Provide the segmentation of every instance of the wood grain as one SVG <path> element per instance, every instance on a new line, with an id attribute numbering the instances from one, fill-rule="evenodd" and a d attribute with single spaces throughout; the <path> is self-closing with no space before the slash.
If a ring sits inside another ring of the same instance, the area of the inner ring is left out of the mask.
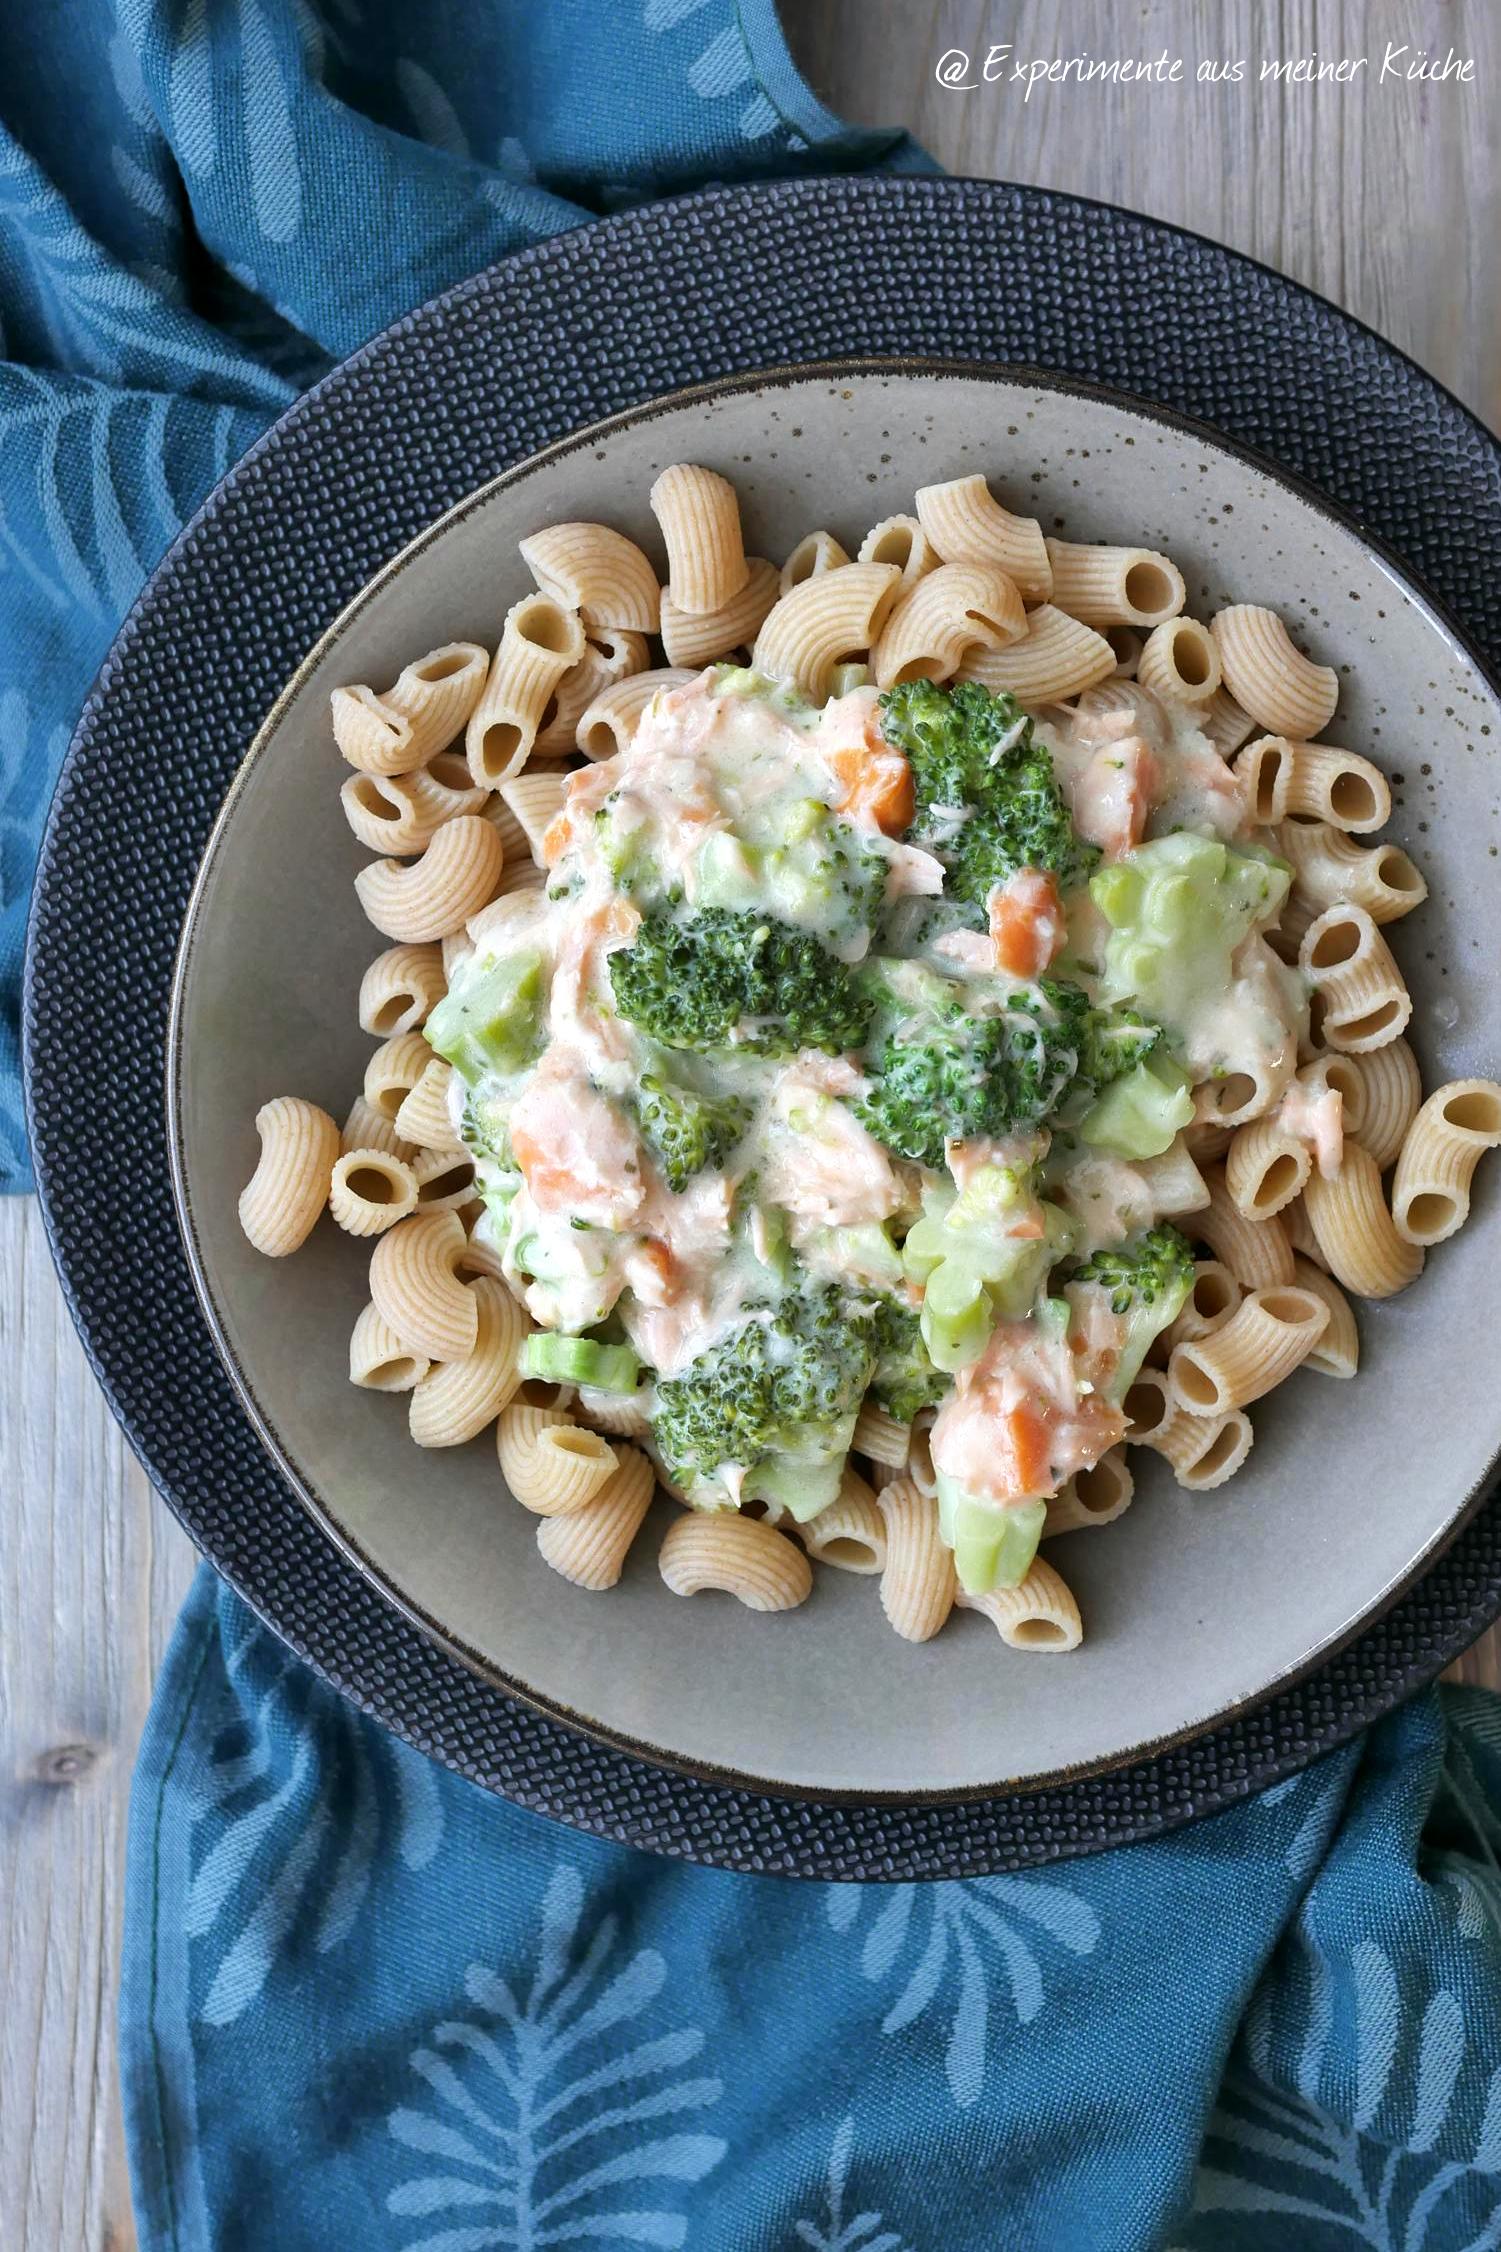
<path id="1" fill-rule="evenodd" d="M 1123 203 L 1214 236 L 1326 293 L 1414 355 L 1494 425 L 1501 419 L 1501 145 L 1490 128 L 1501 87 L 1501 12 L 1487 0 L 1228 0 L 1071 0 L 1066 12 L 1035 1 L 1003 8 L 971 0 L 790 0 L 785 13 L 797 57 L 836 111 L 863 123 L 905 122 L 950 171 L 1035 182 Z M 0 2232 L 8 2252 L 125 2252 L 133 2244 L 114 2069 L 113 2022 L 128 1775 L 156 1666 L 192 1570 L 193 1555 L 115 1429 L 61 1303 L 34 1205 L 0 1201 L 0 1507 L 0 2108 Z M 932 77 L 940 53 L 1003 40 L 1019 54 L 1182 54 L 1190 70 L 1202 58 L 1251 56 L 1253 82 L 1239 87 L 1040 88 L 1024 106 L 1014 86 L 946 93 Z M 1382 54 L 1386 40 L 1475 55 L 1476 86 L 1297 86 L 1254 84 L 1262 56 Z M 1501 1689 L 1501 1636 L 1491 1633 L 1452 1674 Z"/>

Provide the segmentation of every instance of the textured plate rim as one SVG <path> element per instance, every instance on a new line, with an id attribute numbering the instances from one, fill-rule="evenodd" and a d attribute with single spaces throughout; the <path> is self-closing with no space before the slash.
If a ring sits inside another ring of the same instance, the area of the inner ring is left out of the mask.
<path id="1" fill-rule="evenodd" d="M 1480 1475 L 1424 1547 L 1362 1607 L 1270 1680 L 1211 1713 L 1111 1754 L 1050 1770 L 935 1790 L 801 1785 L 687 1757 L 613 1728 L 525 1685 L 434 1617 L 389 1577 L 300 1472 L 228 1336 L 208 1279 L 186 1181 L 182 1095 L 185 990 L 207 890 L 241 795 L 300 689 L 364 609 L 432 544 L 499 495 L 569 456 L 643 424 L 729 396 L 860 377 L 956 379 L 1046 392 L 1113 408 L 1206 446 L 1286 491 L 1369 554 L 1487 691 L 1501 716 L 1501 674 L 1482 658 L 1450 611 L 1394 549 L 1321 491 L 1256 448 L 1203 420 L 1116 386 L 1020 363 L 912 355 L 859 355 L 833 360 L 779 363 L 678 387 L 581 426 L 511 464 L 425 525 L 348 599 L 278 691 L 232 776 L 205 842 L 173 956 L 163 1065 L 171 1193 L 194 1290 L 215 1348 L 259 1441 L 301 1507 L 379 1598 L 486 1684 L 550 1721 L 667 1772 L 714 1786 L 832 1807 L 939 1807 L 1018 1797 L 1129 1769 L 1198 1740 L 1305 1682 L 1354 1643 L 1425 1576 L 1497 1488 L 1501 1438 Z"/>

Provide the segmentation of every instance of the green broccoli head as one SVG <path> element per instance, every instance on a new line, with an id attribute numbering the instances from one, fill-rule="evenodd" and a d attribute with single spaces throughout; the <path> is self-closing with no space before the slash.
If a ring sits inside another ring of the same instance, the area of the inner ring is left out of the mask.
<path id="1" fill-rule="evenodd" d="M 743 1326 L 706 1351 L 678 1376 L 658 1380 L 652 1417 L 653 1435 L 670 1475 L 690 1487 L 714 1479 L 722 1466 L 733 1463 L 751 1471 L 773 1450 L 807 1453 L 810 1443 L 852 1418 L 869 1382 L 873 1361 L 873 1310 L 830 1286 L 789 1297 L 769 1313 L 755 1313 Z"/>
<path id="2" fill-rule="evenodd" d="M 826 951 L 812 935 L 764 914 L 710 908 L 675 919 L 656 914 L 644 920 L 630 948 L 610 954 L 609 967 L 617 1011 L 664 1047 L 702 1051 L 734 1047 L 753 1054 L 780 1055 L 811 1047 L 836 1053 L 861 1044 L 869 1025 L 872 1004 L 847 966 Z"/>
<path id="3" fill-rule="evenodd" d="M 879 1406 L 900 1423 L 910 1423 L 923 1408 L 938 1404 L 949 1389 L 951 1378 L 934 1367 L 922 1338 L 919 1312 L 893 1298 L 882 1298 L 876 1306 L 872 1329 L 872 1345 L 876 1357 L 868 1388 Z"/>
<path id="4" fill-rule="evenodd" d="M 1098 852 L 1082 843 L 1074 831 L 1045 747 L 1035 741 L 1031 722 L 1012 698 L 969 682 L 946 688 L 918 680 L 887 690 L 880 700 L 885 739 L 905 754 L 912 769 L 917 811 L 907 835 L 937 853 L 946 865 L 949 897 L 982 907 L 993 889 L 1025 866 L 1051 872 L 1062 886 L 1083 880 L 1098 860 Z"/>
<path id="5" fill-rule="evenodd" d="M 1135 1065 L 1161 1039 L 1160 1029 L 1093 1006 L 1080 986 L 1047 979 L 1011 994 L 1004 1009 L 987 1017 L 968 1013 L 961 987 L 948 986 L 941 1002 L 930 1000 L 925 1019 L 909 1020 L 889 1032 L 874 1063 L 872 1092 L 858 1108 L 863 1122 L 889 1149 L 906 1158 L 941 1169 L 947 1139 L 1001 1138 L 1036 1127 L 1068 1105 L 1075 1094 L 1092 1095 Z"/>
<path id="6" fill-rule="evenodd" d="M 1192 1285 L 1194 1262 L 1192 1247 L 1182 1234 L 1169 1224 L 1160 1223 L 1113 1248 L 1097 1251 L 1076 1270 L 1066 1289 L 1071 1299 L 1079 1288 L 1103 1291 L 1112 1313 L 1124 1319 L 1125 1333 L 1119 1360 L 1108 1387 L 1110 1397 L 1119 1404 L 1138 1374 L 1153 1339 L 1177 1317 Z"/>
<path id="7" fill-rule="evenodd" d="M 642 1133 L 673 1193 L 680 1192 L 697 1173 L 720 1165 L 743 1135 L 752 1119 L 752 1105 L 734 1096 L 711 1098 L 672 1083 L 658 1075 L 648 1074 L 642 1076 L 636 1100 L 637 1116 Z"/>

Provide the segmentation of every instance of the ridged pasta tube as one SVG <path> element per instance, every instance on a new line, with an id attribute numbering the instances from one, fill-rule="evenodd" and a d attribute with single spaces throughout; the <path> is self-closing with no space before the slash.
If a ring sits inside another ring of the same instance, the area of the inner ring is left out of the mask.
<path id="1" fill-rule="evenodd" d="M 1424 1262 L 1424 1250 L 1401 1237 L 1383 1196 L 1380 1173 L 1372 1154 L 1358 1142 L 1346 1139 L 1340 1172 L 1329 1180 L 1314 1172 L 1305 1188 L 1303 1202 L 1320 1249 L 1334 1278 L 1357 1296 L 1382 1299 L 1400 1292 L 1416 1278 Z"/>
<path id="2" fill-rule="evenodd" d="M 1259 724 L 1277 734 L 1300 742 L 1318 734 L 1333 716 L 1338 700 L 1338 676 L 1333 669 L 1313 663 L 1298 650 L 1278 614 L 1259 605 L 1237 604 L 1218 611 L 1210 625 L 1220 650 L 1225 684 L 1237 703 Z"/>
<path id="3" fill-rule="evenodd" d="M 669 665 L 694 670 L 753 645 L 764 621 L 779 596 L 779 575 L 774 565 L 762 557 L 748 558 L 746 584 L 717 610 L 701 614 L 682 610 L 667 592 L 662 598 L 661 635 Z"/>
<path id="4" fill-rule="evenodd" d="M 1313 1164 L 1308 1144 L 1285 1129 L 1274 1112 L 1250 1121 L 1237 1128 L 1225 1157 L 1225 1176 L 1228 1192 L 1242 1213 L 1251 1221 L 1262 1221 L 1280 1212 L 1300 1194 Z"/>
<path id="5" fill-rule="evenodd" d="M 1168 1368 L 1170 1390 L 1186 1411 L 1211 1418 L 1250 1404 L 1281 1384 L 1315 1347 L 1329 1321 L 1329 1310 L 1324 1301 L 1294 1284 L 1249 1292 L 1227 1322 L 1208 1335 L 1175 1347 Z"/>
<path id="6" fill-rule="evenodd" d="M 681 1597 L 712 1590 L 729 1594 L 746 1607 L 759 1612 L 778 1612 L 798 1608 L 812 1590 L 812 1570 L 807 1555 L 789 1538 L 769 1524 L 734 1512 L 688 1512 L 670 1525 L 659 1553 L 659 1571 L 666 1586 Z"/>
<path id="7" fill-rule="evenodd" d="M 796 1528 L 809 1555 L 817 1561 L 854 1574 L 875 1575 L 884 1569 L 887 1551 L 886 1527 L 873 1488 L 858 1472 L 846 1466 L 836 1498 L 812 1518 Z"/>
<path id="8" fill-rule="evenodd" d="M 1398 1232 L 1411 1244 L 1427 1247 L 1448 1239 L 1464 1225 L 1470 1210 L 1472 1177 L 1483 1153 L 1501 1144 L 1501 1087 L 1486 1079 L 1453 1080 L 1435 1090 L 1420 1107 L 1402 1143 L 1392 1187 L 1392 1212 Z"/>
<path id="9" fill-rule="evenodd" d="M 648 644 L 643 634 L 615 629 L 596 629 L 588 638 L 582 658 L 561 679 L 547 707 L 533 747 L 532 758 L 568 758 L 577 750 L 577 734 L 583 716 L 595 699 L 611 687 L 647 669 L 649 662 Z"/>
<path id="10" fill-rule="evenodd" d="M 465 1228 L 453 1211 L 413 1215 L 379 1238 L 370 1264 L 370 1294 L 379 1312 L 406 1347 L 435 1361 L 462 1360 L 474 1349 L 478 1326 L 478 1306 L 471 1287 L 458 1280 L 455 1267 L 466 1246 Z"/>
<path id="11" fill-rule="evenodd" d="M 911 1425 L 897 1421 L 871 1399 L 866 1399 L 860 1408 L 851 1442 L 852 1451 L 880 1464 L 900 1469 L 907 1463 L 911 1438 Z"/>
<path id="12" fill-rule="evenodd" d="M 522 599 L 506 613 L 501 637 L 481 696 L 469 720 L 465 740 L 469 771 L 476 785 L 491 790 L 521 770 L 532 751 L 551 700 L 567 672 L 582 660 L 587 642 L 578 614 L 540 592 Z"/>
<path id="13" fill-rule="evenodd" d="M 408 1392 L 426 1374 L 430 1364 L 425 1356 L 408 1351 L 371 1302 L 362 1309 L 351 1334 L 349 1352 L 349 1380 L 358 1387 L 392 1393 Z"/>
<path id="14" fill-rule="evenodd" d="M 1279 840 L 1283 856 L 1293 865 L 1296 889 L 1316 903 L 1315 911 L 1338 901 L 1350 901 L 1364 908 L 1378 926 L 1407 915 L 1428 896 L 1427 883 L 1407 853 L 1392 843 L 1362 844 L 1345 831 L 1319 819 L 1301 818 L 1284 821 Z"/>
<path id="15" fill-rule="evenodd" d="M 1227 1322 L 1240 1305 L 1244 1294 L 1242 1285 L 1220 1259 L 1211 1259 L 1196 1261 L 1188 1294 L 1180 1312 L 1164 1334 L 1169 1351 L 1179 1345 L 1211 1334 Z"/>
<path id="16" fill-rule="evenodd" d="M 1097 631 L 1053 605 L 1044 604 L 1028 612 L 1026 637 L 1003 648 L 970 654 L 958 668 L 960 681 L 977 681 L 993 691 L 1009 693 L 1027 705 L 1039 705 L 1078 695 L 1107 678 L 1114 671 L 1115 659 L 1109 643 Z"/>
<path id="17" fill-rule="evenodd" d="M 658 692 L 680 686 L 696 677 L 685 667 L 665 667 L 627 677 L 600 692 L 586 708 L 579 721 L 576 736 L 577 748 L 588 758 L 596 761 L 615 757 L 629 748 L 646 710 Z"/>
<path id="18" fill-rule="evenodd" d="M 368 1060 L 363 1079 L 363 1100 L 374 1110 L 394 1123 L 408 1095 L 423 1077 L 434 1060 L 433 1052 L 419 1030 L 396 1034 L 381 1043 Z M 401 1134 L 403 1141 L 411 1138 Z"/>
<path id="19" fill-rule="evenodd" d="M 414 1443 L 428 1449 L 456 1446 L 471 1440 L 500 1414 L 514 1396 L 520 1381 L 519 1354 L 530 1323 L 505 1284 L 483 1276 L 468 1286 L 477 1308 L 476 1343 L 463 1359 L 450 1361 L 423 1376 L 409 1395 L 409 1430 Z"/>
<path id="20" fill-rule="evenodd" d="M 348 764 L 372 775 L 393 775 L 409 772 L 442 751 L 463 728 L 483 686 L 487 664 L 486 652 L 476 644 L 455 643 L 442 646 L 405 668 L 383 697 L 362 684 L 338 688 L 331 695 L 331 716 L 336 743 Z"/>
<path id="21" fill-rule="evenodd" d="M 514 1498 L 538 1516 L 565 1516 L 587 1508 L 618 1469 L 622 1457 L 605 1437 L 581 1424 L 566 1411 L 518 1399 L 501 1414 L 497 1437 L 500 1470 Z"/>
<path id="22" fill-rule="evenodd" d="M 1205 1176 L 1211 1194 L 1208 1206 L 1186 1218 L 1185 1231 L 1208 1247 L 1247 1290 L 1292 1283 L 1292 1254 L 1285 1232 L 1276 1216 L 1258 1220 L 1247 1217 L 1231 1195 L 1223 1171 L 1211 1170 Z"/>
<path id="23" fill-rule="evenodd" d="M 1168 555 L 1143 548 L 1046 540 L 1052 580 L 1051 602 L 1069 615 L 1094 627 L 1123 624 L 1138 628 L 1157 628 L 1182 610 L 1187 590 L 1181 573 Z"/>
<path id="24" fill-rule="evenodd" d="M 634 1447 L 622 1443 L 618 1467 L 585 1509 L 570 1514 L 545 1516 L 537 1529 L 537 1548 L 545 1561 L 574 1585 L 600 1592 L 618 1583 L 629 1551 L 655 1495 L 655 1474 L 650 1460 Z"/>
<path id="25" fill-rule="evenodd" d="M 645 634 L 657 632 L 659 590 L 655 571 L 641 547 L 613 528 L 593 522 L 571 521 L 547 527 L 520 540 L 519 550 L 540 592 L 566 610 L 576 611 L 585 629 L 619 629 Z"/>
<path id="26" fill-rule="evenodd" d="M 649 504 L 659 524 L 668 557 L 668 593 L 679 611 L 703 615 L 720 610 L 744 587 L 749 572 L 741 532 L 739 502 L 733 485 L 718 473 L 699 465 L 675 464 L 662 471 L 650 489 Z"/>
<path id="27" fill-rule="evenodd" d="M 1130 1505 L 1134 1494 L 1134 1480 L 1123 1446 L 1113 1446 L 1095 1464 L 1074 1474 L 1048 1501 L 1041 1538 L 1045 1540 L 1069 1532 L 1100 1527 L 1116 1521 Z"/>
<path id="28" fill-rule="evenodd" d="M 1153 629 L 1140 649 L 1134 675 L 1141 686 L 1169 703 L 1195 708 L 1207 704 L 1221 683 L 1221 664 L 1218 649 L 1209 630 L 1198 621 L 1181 615 L 1164 621 Z"/>
<path id="29" fill-rule="evenodd" d="M 1066 1582 L 1050 1563 L 1038 1556 L 1019 1586 L 976 1595 L 959 1594 L 960 1607 L 979 1613 L 991 1621 L 1007 1647 L 1032 1654 L 1064 1654 L 1079 1647 L 1083 1639 L 1083 1627 L 1078 1605 Z"/>
<path id="30" fill-rule="evenodd" d="M 360 1238 L 380 1235 L 416 1209 L 419 1185 L 409 1163 L 373 1146 L 342 1153 L 333 1164 L 328 1199 L 332 1219 L 345 1232 Z"/>
<path id="31" fill-rule="evenodd" d="M 1408 1042 L 1400 1037 L 1368 1052 L 1340 1059 L 1346 1071 L 1357 1072 L 1363 1092 L 1358 1114 L 1346 1095 L 1345 1131 L 1359 1139 L 1382 1173 L 1394 1163 L 1423 1099 L 1419 1066 Z"/>
<path id="32" fill-rule="evenodd" d="M 358 1012 L 361 1030 L 382 1039 L 417 1030 L 447 990 L 440 945 L 430 943 L 422 945 L 397 945 L 386 950 L 373 961 L 364 973 L 359 991 Z"/>
<path id="33" fill-rule="evenodd" d="M 420 858 L 410 862 L 390 858 L 372 864 L 355 877 L 355 889 L 368 920 L 387 937 L 412 944 L 438 940 L 465 924 L 493 895 L 502 870 L 503 846 L 492 824 L 479 816 L 462 816 L 441 826 Z"/>
<path id="34" fill-rule="evenodd" d="M 463 1146 L 453 1126 L 449 1100 L 453 1077 L 452 1066 L 429 1052 L 429 1059 L 395 1114 L 396 1133 L 419 1150 L 455 1155 L 463 1154 Z"/>
<path id="35" fill-rule="evenodd" d="M 926 574 L 900 593 L 871 652 L 871 665 L 877 685 L 883 689 L 912 679 L 941 680 L 952 677 L 966 657 L 1017 641 L 1027 633 L 1027 616 L 1015 585 L 998 567 L 974 564 L 946 564 Z"/>
<path id="36" fill-rule="evenodd" d="M 881 1602 L 889 1623 L 904 1640 L 926 1642 L 942 1628 L 954 1604 L 956 1585 L 953 1555 L 940 1536 L 936 1499 L 921 1492 L 909 1476 L 882 1487 L 877 1502 L 886 1530 L 886 1559 L 881 1578 Z"/>
<path id="37" fill-rule="evenodd" d="M 866 653 L 877 641 L 900 587 L 900 575 L 890 566 L 856 563 L 805 581 L 778 599 L 759 631 L 752 656 L 757 669 L 774 678 L 791 682 L 815 703 L 826 700 L 833 671 L 838 663 Z"/>
<path id="38" fill-rule="evenodd" d="M 1354 1313 L 1337 1282 L 1306 1256 L 1295 1256 L 1295 1281 L 1298 1288 L 1321 1301 L 1328 1311 L 1328 1323 L 1307 1357 L 1305 1365 L 1312 1371 L 1345 1380 L 1356 1375 L 1359 1362 L 1359 1335 Z"/>
<path id="39" fill-rule="evenodd" d="M 1325 910 L 1308 928 L 1299 951 L 1299 965 L 1313 989 L 1324 1044 L 1339 1052 L 1357 1055 L 1372 1051 L 1399 1037 L 1412 1015 L 1412 999 L 1388 945 L 1365 909 L 1342 901 Z"/>
<path id="40" fill-rule="evenodd" d="M 1012 579 L 1026 602 L 1046 602 L 1052 596 L 1053 576 L 1046 540 L 1036 519 L 1012 514 L 995 500 L 984 477 L 976 474 L 917 489 L 915 502 L 918 519 L 939 557 L 946 562 L 974 562 L 996 565 Z"/>
<path id="41" fill-rule="evenodd" d="M 786 593 L 794 586 L 829 570 L 842 567 L 850 562 L 850 556 L 835 536 L 824 528 L 805 535 L 790 552 L 777 574 L 777 594 Z"/>
<path id="42" fill-rule="evenodd" d="M 300 1097 L 282 1096 L 265 1103 L 256 1114 L 255 1126 L 261 1145 L 258 1163 L 238 1202 L 241 1229 L 254 1248 L 271 1257 L 283 1257 L 298 1249 L 312 1231 L 328 1198 L 331 1176 L 340 1152 L 340 1129 L 322 1108 Z"/>
<path id="43" fill-rule="evenodd" d="M 938 566 L 940 558 L 918 519 L 914 515 L 898 513 L 882 519 L 868 531 L 859 548 L 857 560 L 864 563 L 877 563 L 895 567 L 901 572 L 903 588 L 909 588 L 919 578 Z"/>
<path id="44" fill-rule="evenodd" d="M 1243 1466 L 1254 1440 L 1250 1420 L 1241 1409 L 1208 1418 L 1192 1413 L 1173 1397 L 1165 1370 L 1145 1366 L 1127 1394 L 1125 1408 L 1128 1419 L 1127 1443 L 1142 1445 L 1162 1455 L 1172 1469 L 1177 1483 L 1187 1491 L 1204 1492 L 1218 1489 Z"/>

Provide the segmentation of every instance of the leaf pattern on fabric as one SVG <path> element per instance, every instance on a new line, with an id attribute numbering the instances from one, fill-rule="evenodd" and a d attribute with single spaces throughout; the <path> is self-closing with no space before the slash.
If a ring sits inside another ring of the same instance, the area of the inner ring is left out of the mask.
<path id="1" fill-rule="evenodd" d="M 1369 1938 L 1356 1942 L 1338 1973 L 1345 2000 L 1337 2014 L 1332 1973 L 1319 1956 L 1311 1958 L 1300 2023 L 1277 2025 L 1265 1993 L 1249 2014 L 1236 2067 L 1227 2078 L 1206 2140 L 1184 2245 L 1217 2252 L 1252 2252 L 1275 2240 L 1313 2248 L 1359 2245 L 1376 2252 L 1491 2252 L 1501 2240 L 1501 2070 L 1470 2054 L 1461 2003 L 1447 1988 L 1404 2000 L 1398 1968 L 1382 1945 Z M 1335 2052 L 1346 2015 L 1354 2069 Z M 1295 2220 L 1307 2225 L 1293 2238 L 1286 2226 Z M 1441 2138 L 1451 2155 L 1435 2156 Z"/>
<path id="2" fill-rule="evenodd" d="M 757 143 L 783 130 L 784 143 L 791 139 L 776 108 L 756 81 L 753 58 L 737 15 L 690 58 L 685 71 L 686 84 L 702 102 L 715 103 L 742 96 L 742 105 L 734 117 L 737 131 L 746 142 Z M 642 19 L 646 31 L 659 36 L 677 29 L 705 6 L 708 0 L 645 0 Z M 743 99 L 748 88 L 751 98 Z"/>
<path id="3" fill-rule="evenodd" d="M 988 1877 L 876 1888 L 833 1886 L 827 1896 L 827 1916 L 835 1931 L 851 1931 L 873 1894 L 876 1911 L 866 1925 L 858 1961 L 861 1974 L 871 1982 L 903 1981 L 880 2026 L 887 2036 L 900 2032 L 953 1991 L 944 2056 L 946 2078 L 954 2101 L 963 2109 L 976 2103 L 983 2085 L 991 2026 L 991 1988 L 1001 1982 L 1017 2025 L 1027 2026 L 1041 2013 L 1045 1999 L 1044 1973 L 1031 1939 L 1038 1935 L 1077 1958 L 1092 1954 L 1102 1934 L 1098 1917 L 1086 1901 L 1053 1878 Z"/>
<path id="4" fill-rule="evenodd" d="M 542 2247 L 578 2242 L 679 2247 L 689 2242 L 679 2190 L 708 2176 L 725 2154 L 725 2140 L 688 2124 L 724 2093 L 718 2076 L 688 2073 L 705 2040 L 698 2027 L 668 2027 L 658 2003 L 669 1974 L 661 1953 L 646 1947 L 620 1961 L 618 1921 L 609 1913 L 584 1932 L 584 1882 L 572 1864 L 557 1864 L 540 1903 L 531 1983 L 523 1993 L 492 1967 L 471 1963 L 463 1984 L 474 2014 L 441 2022 L 409 2059 L 430 2100 L 392 2110 L 387 2123 L 394 2141 L 427 2164 L 388 2193 L 385 2204 L 393 2217 L 443 2224 L 403 2242 L 403 2252 L 541 2252 Z"/>
<path id="5" fill-rule="evenodd" d="M 885 2229 L 881 2213 L 862 2210 L 846 2217 L 845 2205 L 854 2136 L 854 2119 L 848 2115 L 841 2121 L 831 2144 L 824 2187 L 825 2205 L 823 2214 L 817 2219 L 801 2218 L 794 2225 L 796 2240 L 811 2252 L 911 2252 L 899 2233 Z"/>
<path id="6" fill-rule="evenodd" d="M 226 1652 L 228 1681 L 241 1695 L 225 1704 L 233 1716 L 213 1737 L 200 1790 L 183 1919 L 201 1989 L 198 2016 L 213 2027 L 234 2023 L 257 2000 L 277 1960 L 297 1947 L 314 1961 L 344 1944 L 355 1928 L 379 1859 L 387 1849 L 412 1870 L 429 1866 L 441 1845 L 444 1820 L 430 1765 L 343 1702 L 245 1613 L 243 1631 Z"/>

